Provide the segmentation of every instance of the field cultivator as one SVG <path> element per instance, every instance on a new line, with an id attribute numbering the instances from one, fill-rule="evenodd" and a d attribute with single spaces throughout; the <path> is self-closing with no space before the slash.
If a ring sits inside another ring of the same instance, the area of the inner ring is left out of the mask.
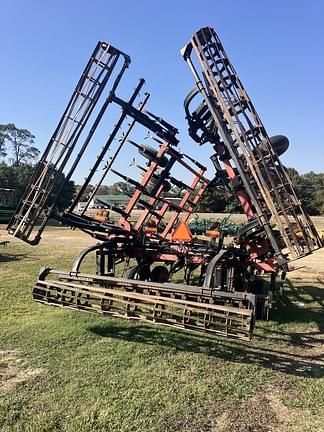
<path id="1" fill-rule="evenodd" d="M 194 76 L 196 85 L 185 100 L 185 111 L 189 126 L 189 135 L 201 145 L 209 143 L 212 149 L 210 158 L 216 172 L 212 179 L 208 179 L 206 166 L 178 149 L 177 128 L 146 109 L 149 93 L 140 96 L 144 83 L 142 78 L 127 101 L 119 96 L 119 87 L 130 60 L 129 56 L 104 42 L 99 42 L 90 59 L 63 115 L 8 226 L 9 233 L 33 245 L 37 244 L 50 217 L 54 217 L 65 225 L 79 229 L 96 239 L 98 243 L 82 251 L 75 261 L 70 272 L 43 269 L 33 291 L 34 300 L 44 304 L 167 325 L 179 328 L 244 339 L 251 339 L 256 315 L 267 317 L 271 304 L 271 298 L 276 286 L 276 275 L 281 271 L 283 277 L 288 270 L 289 261 L 305 256 L 321 246 L 321 241 L 310 219 L 301 206 L 279 157 L 288 148 L 288 141 L 283 135 L 269 138 L 226 54 L 215 32 L 208 27 L 197 32 L 182 53 Z M 210 226 L 204 238 L 193 237 L 189 227 L 199 204 L 206 193 L 215 190 L 238 197 L 248 222 L 236 228 L 233 242 L 225 246 L 220 222 Z M 109 205 L 109 214 L 102 211 L 92 216 L 87 210 L 101 186 L 118 179 L 127 185 L 128 203 L 125 208 Z M 68 209 L 59 212 L 57 204 L 59 196 L 78 170 L 84 171 L 87 163 L 89 171 L 79 191 Z M 84 273 L 82 267 L 89 254 L 95 254 L 95 273 Z M 94 184 L 81 211 L 77 210 L 89 186 Z M 263 273 L 271 274 L 269 285 L 263 283 Z M 133 212 L 139 206 L 143 209 L 134 222 Z M 178 199 L 176 203 L 169 195 L 176 192 Z M 103 143 L 94 159 L 98 141 Z M 107 135 L 106 126 L 110 121 L 112 125 Z"/>

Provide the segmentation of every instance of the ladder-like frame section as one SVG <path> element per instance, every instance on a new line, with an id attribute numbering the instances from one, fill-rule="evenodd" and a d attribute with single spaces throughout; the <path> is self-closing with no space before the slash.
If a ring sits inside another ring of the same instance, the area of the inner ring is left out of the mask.
<path id="1" fill-rule="evenodd" d="M 197 89 L 201 94 L 211 114 L 212 124 L 216 131 L 210 131 L 211 135 L 215 133 L 215 140 L 209 141 L 214 144 L 222 140 L 237 170 L 246 191 L 254 208 L 255 215 L 270 241 L 279 264 L 284 264 L 287 260 L 273 231 L 270 220 L 272 218 L 292 258 L 299 258 L 322 246 L 320 238 L 311 220 L 304 210 L 295 192 L 292 184 L 278 156 L 273 149 L 266 131 L 234 68 L 228 58 L 219 38 L 212 28 L 207 27 L 199 30 L 192 38 L 190 42 L 181 52 L 184 59 L 189 66 L 194 77 Z M 193 51 L 196 55 L 203 74 L 198 73 L 192 57 Z M 302 241 L 297 237 L 297 233 L 302 233 Z"/>
<path id="2" fill-rule="evenodd" d="M 14 214 L 9 223 L 8 228 L 9 233 L 31 244 L 37 244 L 48 220 L 51 216 L 58 198 L 64 187 L 70 179 L 109 104 L 122 76 L 130 62 L 129 56 L 108 44 L 99 41 L 85 68 L 61 119 L 49 142 L 46 149 Z M 113 72 L 117 70 L 119 66 L 116 77 L 112 83 L 110 92 L 99 111 L 69 171 L 60 187 L 54 192 L 54 188 L 59 182 L 65 168 L 87 123 L 92 112 Z M 38 229 L 33 232 L 34 226 L 40 224 Z M 50 206 L 48 203 L 50 196 L 51 200 Z"/>
<path id="3" fill-rule="evenodd" d="M 105 242 L 109 235 L 129 236 L 135 233 L 144 232 L 148 224 L 162 224 L 167 211 L 174 211 L 162 232 L 150 235 L 159 239 L 166 239 L 179 219 L 186 223 L 203 195 L 209 182 L 205 176 L 206 168 L 188 155 L 181 153 L 175 148 L 178 144 L 177 129 L 166 121 L 145 109 L 150 95 L 146 93 L 136 108 L 134 104 L 146 81 L 142 78 L 127 101 L 117 96 L 116 91 L 125 70 L 130 63 L 130 57 L 104 42 L 99 42 L 86 67 L 67 107 L 36 169 L 21 201 L 8 226 L 9 233 L 31 244 L 38 244 L 42 233 L 50 217 L 54 217 L 66 225 L 79 229 Z M 57 210 L 57 200 L 79 165 L 82 157 L 89 146 L 106 110 L 111 104 L 121 112 L 98 155 L 93 154 L 94 161 L 70 207 L 63 212 Z M 110 173 L 124 180 L 127 184 L 135 189 L 125 210 L 110 205 L 111 210 L 120 217 L 117 221 L 103 219 L 87 215 L 87 210 L 100 187 Z M 142 174 L 140 182 L 132 178 L 128 174 L 116 169 L 116 161 L 127 144 L 129 149 L 129 154 L 133 154 L 134 148 L 145 157 L 149 156 L 145 168 L 136 164 Z M 138 144 L 129 138 L 135 126 L 140 126 L 145 128 L 154 144 L 158 143 L 158 149 L 142 144 Z M 102 102 L 90 127 L 86 124 L 106 85 L 113 72 L 115 77 L 112 83 L 107 98 Z M 165 198 L 165 187 L 178 186 L 184 192 L 178 205 Z M 191 177 L 191 183 L 181 182 L 171 175 L 171 170 L 180 165 Z M 98 172 L 100 176 L 88 197 L 86 205 L 80 213 L 77 209 L 79 203 Z M 130 222 L 131 213 L 138 204 L 145 208 L 136 223 Z M 86 126 L 89 131 L 84 137 L 80 135 Z M 130 122 L 121 134 L 126 121 Z M 64 168 L 68 166 L 69 170 L 65 175 Z M 106 157 L 112 149 L 111 157 Z"/>

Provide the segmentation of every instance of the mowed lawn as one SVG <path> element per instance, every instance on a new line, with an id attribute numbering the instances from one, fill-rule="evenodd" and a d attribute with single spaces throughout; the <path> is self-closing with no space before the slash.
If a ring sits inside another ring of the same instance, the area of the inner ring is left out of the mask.
<path id="1" fill-rule="evenodd" d="M 324 431 L 324 250 L 295 263 L 302 268 L 291 273 L 280 302 L 275 307 L 268 322 L 258 321 L 253 341 L 249 343 L 197 335 L 135 322 L 58 309 L 37 304 L 31 298 L 32 287 L 42 265 L 69 270 L 74 258 L 81 249 L 95 241 L 82 233 L 63 228 L 47 228 L 40 246 L 29 246 L 18 240 L 10 238 L 1 230 L 1 239 L 10 239 L 7 248 L 0 247 L 1 302 L 0 319 L 0 430 L 8 432 L 21 431 L 162 431 L 266 432 L 271 431 Z"/>

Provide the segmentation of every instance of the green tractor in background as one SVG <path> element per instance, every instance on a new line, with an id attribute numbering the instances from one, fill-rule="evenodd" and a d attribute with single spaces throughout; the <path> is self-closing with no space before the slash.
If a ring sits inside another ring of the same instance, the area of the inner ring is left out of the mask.
<path id="1" fill-rule="evenodd" d="M 7 224 L 12 216 L 14 211 L 18 204 L 19 199 L 18 198 L 18 191 L 14 189 L 4 188 L 0 188 L 0 224 Z"/>

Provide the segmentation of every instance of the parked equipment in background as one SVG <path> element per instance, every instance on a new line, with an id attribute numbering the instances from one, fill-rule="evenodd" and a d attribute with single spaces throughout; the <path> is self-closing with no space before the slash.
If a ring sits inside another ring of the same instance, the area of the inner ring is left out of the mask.
<path id="1" fill-rule="evenodd" d="M 0 188 L 0 223 L 8 223 L 16 209 L 18 202 L 18 191 L 14 189 L 4 188 Z"/>
<path id="2" fill-rule="evenodd" d="M 231 219 L 231 215 L 223 217 L 222 219 L 208 218 L 203 218 L 198 216 L 196 213 L 189 221 L 188 226 L 192 234 L 203 235 L 208 231 L 212 230 L 215 226 L 226 236 L 234 236 L 242 224 L 235 223 Z"/>

